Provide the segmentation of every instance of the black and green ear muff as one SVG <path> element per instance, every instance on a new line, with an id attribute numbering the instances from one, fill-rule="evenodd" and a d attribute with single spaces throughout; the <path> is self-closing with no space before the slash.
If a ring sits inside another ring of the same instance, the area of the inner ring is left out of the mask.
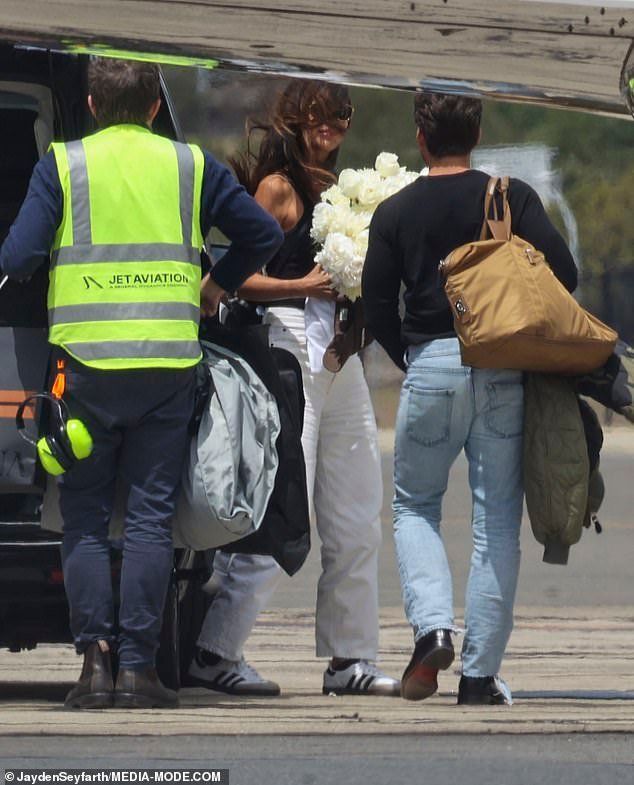
<path id="1" fill-rule="evenodd" d="M 64 401 L 55 397 L 49 393 L 37 393 L 27 398 L 20 405 L 16 414 L 16 425 L 21 436 L 28 442 L 36 446 L 39 459 L 43 467 L 47 473 L 57 476 L 62 474 L 70 468 L 76 460 L 87 458 L 93 451 L 93 440 L 84 423 L 77 419 L 69 419 L 69 412 Z M 49 433 L 44 435 L 35 441 L 29 437 L 25 429 L 24 420 L 24 409 L 35 399 L 42 399 L 48 401 L 51 407 L 52 417 Z"/>

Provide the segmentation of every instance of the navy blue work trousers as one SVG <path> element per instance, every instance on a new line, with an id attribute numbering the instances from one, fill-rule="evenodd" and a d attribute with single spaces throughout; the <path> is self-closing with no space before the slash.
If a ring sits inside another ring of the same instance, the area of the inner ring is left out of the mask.
<path id="1" fill-rule="evenodd" d="M 193 411 L 195 369 L 94 370 L 66 356 L 66 390 L 63 397 L 72 416 L 83 420 L 95 443 L 91 457 L 77 461 L 59 480 L 60 508 L 64 524 L 62 551 L 64 579 L 70 610 L 70 625 L 76 647 L 81 654 L 96 639 L 113 641 L 116 636 L 108 528 L 114 505 L 116 485 L 125 510 L 125 528 L 121 566 L 118 646 L 121 667 L 140 670 L 155 665 L 163 610 L 173 562 L 171 523 L 177 499 L 188 440 L 187 428 Z"/>

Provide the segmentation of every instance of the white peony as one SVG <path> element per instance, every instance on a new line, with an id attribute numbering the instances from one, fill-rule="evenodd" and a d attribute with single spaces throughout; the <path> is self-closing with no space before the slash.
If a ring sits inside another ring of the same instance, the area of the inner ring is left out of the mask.
<path id="1" fill-rule="evenodd" d="M 351 220 L 353 219 L 353 213 L 348 203 L 333 205 L 330 222 L 331 232 L 336 233 L 347 234 L 347 230 Z"/>
<path id="2" fill-rule="evenodd" d="M 360 211 L 352 210 L 349 217 L 345 232 L 348 236 L 354 239 L 361 233 L 369 227 L 370 221 L 373 213 L 369 211 Z"/>
<path id="3" fill-rule="evenodd" d="M 315 261 L 330 272 L 334 274 L 341 274 L 348 260 L 355 256 L 355 248 L 354 241 L 345 234 L 337 232 L 333 232 L 327 236 L 322 249 L 316 254 Z"/>
<path id="4" fill-rule="evenodd" d="M 364 259 L 367 252 L 368 247 L 369 235 L 369 229 L 365 229 L 356 236 L 355 241 L 355 251 L 356 255 L 360 256 Z"/>
<path id="5" fill-rule="evenodd" d="M 333 233 L 337 233 L 346 234 L 351 221 L 354 220 L 354 216 L 347 201 L 346 203 L 334 205 L 325 202 L 321 202 L 316 205 L 314 209 L 313 218 L 310 233 L 312 238 L 319 244 L 323 244 L 328 236 Z"/>
<path id="6" fill-rule="evenodd" d="M 331 230 L 332 218 L 334 214 L 334 206 L 326 202 L 321 202 L 316 205 L 314 209 L 310 234 L 313 240 L 320 244 L 323 244 Z"/>
<path id="7" fill-rule="evenodd" d="M 360 296 L 361 277 L 368 246 L 369 226 L 373 213 L 379 203 L 415 180 L 420 175 L 399 166 L 396 154 L 384 152 L 377 156 L 374 169 L 344 169 L 339 176 L 337 184 L 332 186 L 322 193 L 320 203 L 315 206 L 310 236 L 321 246 L 314 259 L 331 275 L 333 288 L 353 300 Z"/>

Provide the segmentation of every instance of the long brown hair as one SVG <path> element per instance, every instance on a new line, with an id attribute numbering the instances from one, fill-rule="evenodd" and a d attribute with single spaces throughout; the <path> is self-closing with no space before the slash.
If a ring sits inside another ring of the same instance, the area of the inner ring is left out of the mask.
<path id="1" fill-rule="evenodd" d="M 239 180 L 250 194 L 254 194 L 261 180 L 268 175 L 278 173 L 286 174 L 300 195 L 314 202 L 318 201 L 320 192 L 337 180 L 334 173 L 338 150 L 332 152 L 323 166 L 317 166 L 311 160 L 311 154 L 304 133 L 310 117 L 316 122 L 346 114 L 346 110 L 351 111 L 349 91 L 345 86 L 316 80 L 292 79 L 278 96 L 268 119 L 261 121 L 247 120 L 247 152 L 229 159 Z M 255 133 L 262 133 L 257 156 L 251 149 L 252 138 Z"/>

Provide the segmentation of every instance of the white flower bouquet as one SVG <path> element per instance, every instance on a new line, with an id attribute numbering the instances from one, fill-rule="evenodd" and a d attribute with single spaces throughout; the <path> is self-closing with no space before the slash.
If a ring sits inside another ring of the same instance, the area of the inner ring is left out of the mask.
<path id="1" fill-rule="evenodd" d="M 416 179 L 420 173 L 409 171 L 399 165 L 397 155 L 383 151 L 377 157 L 373 169 L 345 169 L 339 174 L 338 182 L 323 192 L 319 203 L 315 206 L 310 236 L 321 246 L 314 259 L 332 278 L 333 288 L 353 301 L 360 296 L 361 276 L 368 245 L 369 226 L 372 215 L 379 203 Z"/>

